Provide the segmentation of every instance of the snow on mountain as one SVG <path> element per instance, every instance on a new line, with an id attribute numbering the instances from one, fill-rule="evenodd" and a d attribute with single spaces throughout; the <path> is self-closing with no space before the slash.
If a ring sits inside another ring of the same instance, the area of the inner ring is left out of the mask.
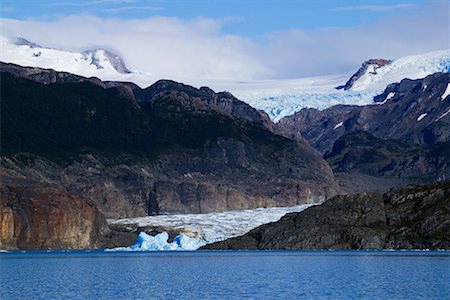
<path id="1" fill-rule="evenodd" d="M 342 85 L 349 78 L 349 74 L 336 75 L 306 78 L 278 80 L 267 80 L 239 82 L 223 82 L 214 81 L 205 83 L 214 90 L 225 90 L 230 92 L 239 99 L 249 104 L 257 109 L 263 110 L 268 113 L 272 120 L 276 122 L 285 116 L 291 115 L 305 107 L 311 107 L 319 109 L 324 109 L 331 106 L 339 104 L 362 105 L 371 103 L 373 97 L 377 94 L 373 92 L 356 92 L 337 90 L 336 86 Z"/>
<path id="2" fill-rule="evenodd" d="M 154 81 L 150 74 L 142 72 L 131 72 L 126 66 L 121 57 L 104 49 L 86 50 L 82 52 L 67 51 L 58 49 L 49 48 L 41 46 L 22 38 L 9 38 L 0 36 L 0 60 L 4 62 L 17 64 L 23 66 L 46 68 L 53 69 L 57 71 L 63 71 L 87 77 L 97 77 L 104 80 L 112 80 L 129 81 L 140 80 L 144 77 L 148 83 Z"/>
<path id="3" fill-rule="evenodd" d="M 161 215 L 113 220 L 107 220 L 111 224 L 136 224 L 140 227 L 151 226 L 169 228 L 180 232 L 173 242 L 169 244 L 167 233 L 162 233 L 155 236 L 150 236 L 144 233 L 140 234 L 135 244 L 130 247 L 113 249 L 120 251 L 174 250 L 195 250 L 204 245 L 218 241 L 241 235 L 263 224 L 277 221 L 287 213 L 301 211 L 313 205 L 311 204 L 305 204 L 292 207 L 259 208 L 254 210 L 230 211 L 217 213 Z"/>
<path id="4" fill-rule="evenodd" d="M 450 50 L 442 50 L 419 55 L 409 56 L 391 61 L 376 68 L 368 65 L 348 90 L 336 89 L 336 87 L 345 85 L 351 74 L 284 80 L 277 80 L 242 82 L 209 82 L 210 87 L 217 90 L 228 90 L 238 98 L 258 109 L 265 110 L 275 122 L 285 116 L 290 115 L 306 107 L 322 109 L 338 104 L 361 105 L 373 104 L 373 97 L 383 92 L 387 85 L 400 81 L 405 78 L 418 79 L 437 72 L 450 72 Z"/>
<path id="5" fill-rule="evenodd" d="M 388 84 L 401 81 L 403 78 L 416 79 L 423 78 L 431 74 L 438 72 L 450 72 L 450 50 L 445 50 L 437 51 L 419 55 L 409 56 L 398 59 L 384 66 L 379 68 L 375 72 L 368 71 L 357 80 L 350 89 L 352 91 L 369 91 L 367 90 L 377 91 L 384 90 Z"/>
<path id="6" fill-rule="evenodd" d="M 380 59 L 374 59 L 364 62 L 359 71 L 351 77 L 352 73 L 327 76 L 293 79 L 240 81 L 208 80 L 192 78 L 170 78 L 196 87 L 207 86 L 217 91 L 229 91 L 239 99 L 258 109 L 266 111 L 275 122 L 306 107 L 322 109 L 338 104 L 357 105 L 373 104 L 373 97 L 383 92 L 387 85 L 400 81 L 405 78 L 414 79 L 422 78 L 436 72 L 450 72 L 450 53 L 449 49 L 417 55 L 404 57 L 392 61 Z M 146 87 L 160 79 L 152 74 L 135 70 L 128 70 L 120 57 L 102 49 L 73 52 L 43 47 L 21 38 L 10 38 L 0 37 L 0 60 L 6 62 L 27 66 L 49 68 L 59 71 L 64 71 L 88 77 L 94 76 L 104 80 L 131 81 L 142 87 Z M 352 83 L 344 89 L 335 89 L 341 87 L 350 81 Z"/>

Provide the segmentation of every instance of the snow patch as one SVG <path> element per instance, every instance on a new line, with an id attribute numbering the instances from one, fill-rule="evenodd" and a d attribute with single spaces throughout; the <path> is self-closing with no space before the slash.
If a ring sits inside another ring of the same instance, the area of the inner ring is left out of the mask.
<path id="1" fill-rule="evenodd" d="M 450 114 L 450 107 L 449 109 L 435 120 L 435 122 L 439 121 L 441 119 L 449 114 Z"/>
<path id="2" fill-rule="evenodd" d="M 389 100 L 395 96 L 395 92 L 391 92 L 386 96 L 385 100 L 380 103 L 379 104 L 379 105 L 383 105 L 384 104 Z"/>
<path id="3" fill-rule="evenodd" d="M 450 83 L 448 83 L 446 89 L 441 97 L 441 101 L 444 101 L 442 100 L 446 99 L 446 97 L 450 95 Z"/>
<path id="4" fill-rule="evenodd" d="M 387 96 L 385 100 L 386 101 L 394 97 L 395 96 L 395 92 L 390 92 Z"/>
<path id="5" fill-rule="evenodd" d="M 333 129 L 336 129 L 342 126 L 344 122 L 339 122 L 341 123 L 336 124 Z"/>
<path id="6" fill-rule="evenodd" d="M 422 120 L 426 115 L 427 117 L 427 113 L 423 113 L 425 114 L 421 114 L 417 119 L 418 122 Z"/>

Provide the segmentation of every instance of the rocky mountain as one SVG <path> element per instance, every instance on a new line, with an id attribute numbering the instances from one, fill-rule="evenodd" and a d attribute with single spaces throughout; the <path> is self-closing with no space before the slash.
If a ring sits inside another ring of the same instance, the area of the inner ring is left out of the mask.
<path id="1" fill-rule="evenodd" d="M 450 73 L 436 73 L 423 79 L 413 80 L 405 79 L 398 83 L 389 85 L 375 100 L 377 104 L 365 106 L 335 106 L 321 111 L 314 109 L 304 109 L 292 116 L 284 118 L 276 125 L 275 130 L 288 137 L 301 136 L 325 156 L 332 167 L 345 191 L 350 192 L 384 190 L 407 183 L 428 183 L 450 179 L 450 158 L 449 154 L 450 132 L 450 100 L 447 90 L 450 84 Z"/>
<path id="2" fill-rule="evenodd" d="M 365 61 L 357 72 L 353 75 L 351 77 L 345 84 L 344 86 L 340 87 L 338 87 L 338 89 L 343 88 L 344 90 L 348 90 L 352 88 L 356 82 L 362 78 L 364 76 L 377 75 L 377 70 L 387 65 L 391 64 L 392 60 L 380 59 L 370 59 L 366 61 Z"/>
<path id="3" fill-rule="evenodd" d="M 382 194 L 378 193 L 361 194 L 350 196 L 337 196 L 330 199 L 321 205 L 315 206 L 298 213 L 287 214 L 280 221 L 263 225 L 242 236 L 213 244 L 206 245 L 203 249 L 223 249 L 248 250 L 252 249 L 267 250 L 317 250 L 333 249 L 337 250 L 364 249 L 450 249 L 450 182 L 425 186 L 418 186 L 401 189 Z"/>
<path id="4" fill-rule="evenodd" d="M 335 172 L 340 173 L 360 173 L 378 177 L 393 178 L 402 178 L 411 182 L 419 183 L 423 183 L 439 181 L 444 181 L 450 178 L 450 141 L 437 144 L 433 146 L 428 146 L 409 143 L 398 140 L 386 140 L 378 138 L 365 131 L 358 131 L 343 136 L 336 141 L 331 152 L 325 156 Z"/>
<path id="5" fill-rule="evenodd" d="M 304 108 L 314 108 L 322 110 L 338 104 L 353 105 L 365 105 L 373 103 L 373 97 L 381 93 L 389 84 L 398 82 L 405 78 L 418 79 L 437 72 L 450 72 L 450 55 L 449 49 L 438 51 L 403 57 L 392 60 L 373 59 L 365 62 L 357 73 L 351 76 L 353 72 L 342 74 L 334 74 L 323 76 L 291 79 L 239 81 L 232 79 L 227 80 L 188 78 L 177 78 L 177 80 L 199 88 L 206 85 L 217 91 L 228 91 L 242 101 L 259 110 L 264 110 L 274 122 L 278 122 L 281 118 L 294 114 Z M 147 87 L 161 78 L 157 74 L 152 74 L 152 70 L 137 70 L 128 68 L 125 63 L 127 57 L 122 58 L 104 49 L 88 50 L 80 52 L 51 48 L 39 45 L 21 38 L 0 37 L 0 61 L 26 66 L 41 68 L 48 68 L 63 72 L 67 72 L 87 77 L 97 77 L 104 81 L 111 81 L 132 82 L 142 87 Z M 347 87 L 336 91 L 337 86 Z"/>
<path id="6" fill-rule="evenodd" d="M 253 109 L 227 93 L 216 93 L 207 88 L 197 89 L 170 81 L 160 81 L 144 90 L 133 84 L 116 82 L 105 82 L 53 71 L 1 64 L 1 88 L 2 184 L 16 184 L 29 185 L 50 184 L 93 202 L 107 218 L 114 218 L 176 212 L 191 212 L 196 213 L 276 206 L 287 206 L 324 200 L 339 191 L 330 167 L 307 143 L 300 140 L 294 141 L 273 133 L 266 115 Z"/>
<path id="7" fill-rule="evenodd" d="M 323 154 L 329 153 L 337 139 L 345 134 L 361 130 L 368 132 L 379 138 L 386 139 L 398 139 L 408 142 L 425 145 L 432 145 L 450 140 L 450 99 L 447 94 L 444 99 L 445 92 L 450 82 L 450 73 L 436 73 L 423 79 L 413 80 L 405 79 L 398 83 L 389 85 L 383 93 L 375 98 L 378 104 L 363 106 L 334 106 L 321 111 L 314 109 L 304 109 L 293 115 L 282 119 L 278 125 L 279 129 L 287 133 L 299 134 Z"/>

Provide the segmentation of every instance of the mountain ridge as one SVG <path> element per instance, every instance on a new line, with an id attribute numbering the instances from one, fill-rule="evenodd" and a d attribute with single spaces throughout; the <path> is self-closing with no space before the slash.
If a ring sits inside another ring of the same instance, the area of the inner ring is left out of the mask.
<path id="1" fill-rule="evenodd" d="M 377 74 L 370 74 L 369 67 L 375 64 L 363 63 L 363 69 L 357 77 L 351 77 L 351 73 L 308 78 L 304 78 L 281 80 L 254 80 L 243 82 L 238 82 L 234 80 L 221 80 L 207 79 L 202 81 L 191 78 L 177 78 L 177 80 L 199 88 L 206 85 L 217 91 L 227 91 L 258 110 L 264 110 L 274 122 L 278 122 L 283 116 L 291 115 L 303 108 L 310 108 L 325 109 L 336 104 L 357 105 L 364 105 L 373 103 L 373 98 L 383 91 L 388 84 L 398 82 L 405 78 L 416 79 L 421 78 L 436 72 L 450 72 L 450 52 L 448 49 L 411 56 L 407 56 L 393 60 L 388 64 L 378 69 Z M 51 54 L 58 58 L 58 62 L 44 61 L 42 55 L 35 56 L 38 52 L 39 46 L 29 41 L 23 42 L 21 46 L 15 45 L 6 38 L 0 38 L 4 49 L 0 55 L 0 60 L 21 65 L 55 69 L 89 77 L 93 76 L 105 81 L 128 81 L 143 87 L 148 86 L 160 79 L 150 73 L 132 70 L 128 74 L 126 65 L 122 63 L 113 64 L 116 56 L 111 54 L 108 60 L 104 54 L 100 54 L 101 60 L 89 54 L 89 64 L 77 67 L 77 64 L 86 62 L 82 54 L 67 54 L 55 53 Z M 104 59 L 112 62 L 100 69 L 95 66 Z M 348 83 L 347 90 L 336 90 L 336 86 L 344 86 Z M 65 61 L 71 61 L 71 64 L 60 64 Z M 114 69 L 114 64 L 119 71 Z M 351 79 L 358 77 L 356 81 Z"/>
<path id="2" fill-rule="evenodd" d="M 100 211 L 110 218 L 125 217 L 174 212 L 194 213 L 276 206 L 289 206 L 309 202 L 320 202 L 339 191 L 331 169 L 319 154 L 303 141 L 289 139 L 274 133 L 266 126 L 263 116 L 257 111 L 228 94 L 215 93 L 207 88 L 197 89 L 169 81 L 160 81 L 137 98 L 129 84 L 113 83 L 45 70 L 40 73 L 36 69 L 25 68 L 18 72 L 21 67 L 4 64 L 1 77 L 2 183 L 9 184 L 16 182 L 32 183 L 47 182 L 94 202 Z M 34 79 L 28 79 L 29 71 Z M 142 96 L 145 101 L 136 101 Z"/>

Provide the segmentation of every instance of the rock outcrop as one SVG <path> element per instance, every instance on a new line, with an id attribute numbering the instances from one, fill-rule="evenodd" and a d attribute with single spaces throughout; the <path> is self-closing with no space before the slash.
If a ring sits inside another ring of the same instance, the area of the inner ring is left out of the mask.
<path id="1" fill-rule="evenodd" d="M 396 190 L 384 194 L 378 193 L 368 193 L 349 196 L 337 196 L 320 205 L 312 207 L 302 212 L 288 214 L 277 222 L 263 225 L 242 236 L 206 246 L 202 249 L 235 249 L 286 250 L 339 249 L 343 250 L 356 249 L 450 249 L 450 182 L 425 186 L 419 186 Z"/>
<path id="2" fill-rule="evenodd" d="M 1 185 L 0 190 L 0 249 L 91 249 L 101 246 L 101 238 L 107 228 L 105 220 L 93 204 L 82 198 L 51 185 L 28 186 L 14 185 Z"/>
<path id="3" fill-rule="evenodd" d="M 348 90 L 352 88 L 355 82 L 359 79 L 365 74 L 369 72 L 370 74 L 375 75 L 377 74 L 377 69 L 381 68 L 391 63 L 391 60 L 381 59 L 370 59 L 366 61 L 365 61 L 360 68 L 346 83 L 342 88 L 345 90 Z"/>

